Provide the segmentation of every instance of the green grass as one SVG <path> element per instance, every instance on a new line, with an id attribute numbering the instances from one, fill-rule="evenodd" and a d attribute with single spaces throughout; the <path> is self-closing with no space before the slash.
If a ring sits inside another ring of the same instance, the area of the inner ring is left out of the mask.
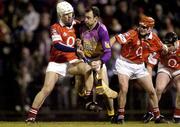
<path id="1" fill-rule="evenodd" d="M 109 122 L 96 122 L 90 121 L 88 122 L 38 122 L 34 124 L 27 124 L 24 122 L 0 122 L 0 127 L 121 127 L 119 126 L 126 127 L 180 127 L 180 124 L 168 123 L 170 124 L 154 124 L 153 122 L 147 123 L 149 124 L 144 124 L 140 122 L 129 122 L 129 121 L 124 123 L 123 125 L 112 124 Z"/>

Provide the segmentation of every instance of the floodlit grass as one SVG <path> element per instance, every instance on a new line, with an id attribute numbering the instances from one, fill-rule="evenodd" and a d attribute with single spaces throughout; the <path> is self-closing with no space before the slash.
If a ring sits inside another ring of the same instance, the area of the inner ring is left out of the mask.
<path id="1" fill-rule="evenodd" d="M 96 122 L 90 121 L 88 122 L 38 122 L 34 124 L 27 124 L 24 122 L 0 122 L 0 127 L 121 127 L 119 126 L 126 127 L 180 127 L 180 124 L 168 123 L 170 124 L 154 124 L 153 122 L 147 123 L 149 124 L 144 124 L 140 122 L 129 122 L 129 121 L 124 123 L 123 125 L 112 124 L 109 122 Z"/>

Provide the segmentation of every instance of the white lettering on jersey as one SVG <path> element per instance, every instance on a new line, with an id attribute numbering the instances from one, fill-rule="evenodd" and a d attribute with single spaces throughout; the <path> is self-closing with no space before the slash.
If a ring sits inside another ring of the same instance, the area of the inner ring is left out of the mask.
<path id="1" fill-rule="evenodd" d="M 127 41 L 124 35 L 123 34 L 119 34 L 118 36 L 122 42 L 122 43 L 126 43 Z"/>
<path id="2" fill-rule="evenodd" d="M 59 35 L 55 35 L 57 34 L 50 36 L 52 37 L 52 41 L 62 41 L 62 37 Z"/>

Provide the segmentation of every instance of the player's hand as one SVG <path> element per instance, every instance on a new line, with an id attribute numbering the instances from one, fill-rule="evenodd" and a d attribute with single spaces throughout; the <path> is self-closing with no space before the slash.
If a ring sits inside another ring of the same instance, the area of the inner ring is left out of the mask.
<path id="1" fill-rule="evenodd" d="M 84 58 L 85 56 L 83 50 L 82 50 L 78 48 L 77 47 L 77 51 L 76 51 L 78 56 L 81 58 Z"/>
<path id="2" fill-rule="evenodd" d="M 81 39 L 77 38 L 76 41 L 76 45 L 78 49 L 83 50 L 83 47 Z"/>
<path id="3" fill-rule="evenodd" d="M 161 49 L 163 49 L 162 53 L 165 54 L 169 53 L 168 52 L 168 48 L 167 45 L 163 44 L 163 48 Z"/>
<path id="4" fill-rule="evenodd" d="M 92 61 L 91 64 L 92 69 L 96 70 L 94 71 L 99 71 L 101 67 L 102 62 L 100 61 L 102 60 L 98 60 L 96 61 Z"/>

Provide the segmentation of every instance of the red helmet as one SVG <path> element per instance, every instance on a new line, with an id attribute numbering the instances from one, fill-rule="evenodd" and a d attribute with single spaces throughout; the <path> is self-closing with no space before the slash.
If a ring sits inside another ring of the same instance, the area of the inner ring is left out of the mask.
<path id="1" fill-rule="evenodd" d="M 139 23 L 141 25 L 148 27 L 154 27 L 155 21 L 152 17 L 149 17 L 144 15 L 142 16 L 141 17 Z"/>

